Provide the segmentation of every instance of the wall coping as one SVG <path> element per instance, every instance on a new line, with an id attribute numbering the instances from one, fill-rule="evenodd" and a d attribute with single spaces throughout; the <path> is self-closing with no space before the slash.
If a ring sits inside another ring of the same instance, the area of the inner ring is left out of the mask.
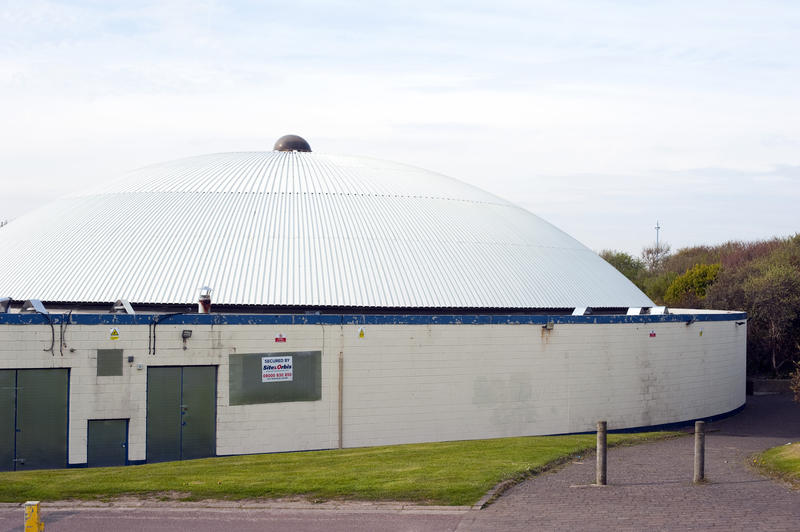
<path id="1" fill-rule="evenodd" d="M 731 312 L 709 313 L 700 310 L 696 312 L 661 315 L 619 315 L 575 316 L 553 315 L 433 314 L 234 314 L 168 314 L 142 313 L 133 315 L 102 313 L 52 313 L 47 315 L 31 313 L 0 313 L 0 325 L 33 325 L 66 323 L 77 325 L 148 325 L 152 323 L 183 325 L 427 325 L 544 325 L 551 321 L 555 324 L 624 324 L 639 323 L 646 324 L 683 322 L 689 324 L 696 322 L 741 321 L 748 319 L 746 312 Z"/>

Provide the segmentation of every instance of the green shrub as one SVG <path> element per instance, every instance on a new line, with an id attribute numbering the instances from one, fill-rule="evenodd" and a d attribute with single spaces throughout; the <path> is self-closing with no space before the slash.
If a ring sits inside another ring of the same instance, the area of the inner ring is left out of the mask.
<path id="1" fill-rule="evenodd" d="M 709 286 L 714 283 L 720 272 L 721 264 L 717 263 L 713 264 L 697 264 L 685 271 L 685 273 L 676 277 L 665 291 L 664 298 L 665 303 L 669 305 L 690 308 L 700 307 L 703 301 L 706 297 L 706 293 Z"/>
<path id="2" fill-rule="evenodd" d="M 722 270 L 717 280 L 708 289 L 704 307 L 718 309 L 741 310 L 748 312 L 748 328 L 747 353 L 749 374 L 769 373 L 773 375 L 786 375 L 792 368 L 794 362 L 800 360 L 800 234 L 790 238 L 750 244 L 738 250 L 733 260 L 723 256 L 722 264 L 728 264 Z"/>
<path id="3" fill-rule="evenodd" d="M 662 273 L 646 277 L 642 282 L 642 287 L 647 296 L 657 304 L 665 304 L 664 299 L 666 291 L 678 275 L 676 272 L 668 271 Z"/>
<path id="4" fill-rule="evenodd" d="M 794 401 L 800 403 L 800 362 L 794 362 L 795 367 L 794 370 L 790 375 L 790 386 L 792 391 L 794 395 Z M 797 348 L 800 349 L 800 346 Z"/>
<path id="5" fill-rule="evenodd" d="M 646 274 L 646 269 L 644 261 L 624 252 L 615 250 L 604 250 L 599 253 L 600 256 L 641 289 L 642 277 Z"/>
<path id="6" fill-rule="evenodd" d="M 754 353 L 767 361 L 772 372 L 778 375 L 787 372 L 786 368 L 791 369 L 791 363 L 798 358 L 800 339 L 800 270 L 786 264 L 769 264 L 763 271 L 748 278 L 744 283 L 743 290 L 749 305 L 748 312 L 750 320 L 749 332 L 753 335 L 753 343 Z"/>

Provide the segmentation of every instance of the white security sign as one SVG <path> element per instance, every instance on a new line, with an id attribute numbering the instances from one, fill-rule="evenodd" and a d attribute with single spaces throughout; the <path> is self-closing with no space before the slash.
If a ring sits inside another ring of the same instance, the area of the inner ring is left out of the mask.
<path id="1" fill-rule="evenodd" d="M 293 381 L 293 356 L 282 356 L 280 357 L 262 357 L 262 382 L 270 382 Z"/>

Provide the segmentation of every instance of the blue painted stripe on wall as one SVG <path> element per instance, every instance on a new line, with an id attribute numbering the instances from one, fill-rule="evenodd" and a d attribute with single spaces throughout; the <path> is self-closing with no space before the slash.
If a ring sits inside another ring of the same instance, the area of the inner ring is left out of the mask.
<path id="1" fill-rule="evenodd" d="M 175 315 L 153 314 L 49 314 L 53 324 L 63 323 L 68 320 L 70 324 L 87 325 L 142 325 L 152 323 L 157 317 L 160 324 L 203 325 L 320 325 L 367 325 L 456 324 L 472 325 L 489 324 L 518 324 L 543 325 L 552 320 L 556 324 L 606 324 L 629 323 L 666 323 L 694 321 L 698 322 L 735 321 L 745 320 L 748 316 L 743 311 L 721 314 L 680 314 L 631 316 L 623 315 L 590 316 L 506 315 L 419 315 L 385 314 L 378 315 L 340 314 L 312 315 L 300 314 L 181 314 Z M 36 314 L 20 314 L 2 313 L 0 317 L 0 325 L 37 325 L 49 323 L 47 316 Z"/>

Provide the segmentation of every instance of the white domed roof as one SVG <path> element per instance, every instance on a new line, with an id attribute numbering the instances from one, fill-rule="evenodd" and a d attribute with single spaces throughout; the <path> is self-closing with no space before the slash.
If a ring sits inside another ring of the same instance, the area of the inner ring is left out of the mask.
<path id="1" fill-rule="evenodd" d="M 200 287 L 212 287 L 214 304 L 323 307 L 506 308 L 638 307 L 654 305 L 642 292 L 592 251 L 542 219 L 491 194 L 442 175 L 412 167 L 370 159 L 305 152 L 275 151 L 205 155 L 146 167 L 88 192 L 70 195 L 9 223 L 0 230 L 0 296 L 58 302 L 104 303 L 126 298 L 133 303 L 178 304 L 197 302 Z"/>

